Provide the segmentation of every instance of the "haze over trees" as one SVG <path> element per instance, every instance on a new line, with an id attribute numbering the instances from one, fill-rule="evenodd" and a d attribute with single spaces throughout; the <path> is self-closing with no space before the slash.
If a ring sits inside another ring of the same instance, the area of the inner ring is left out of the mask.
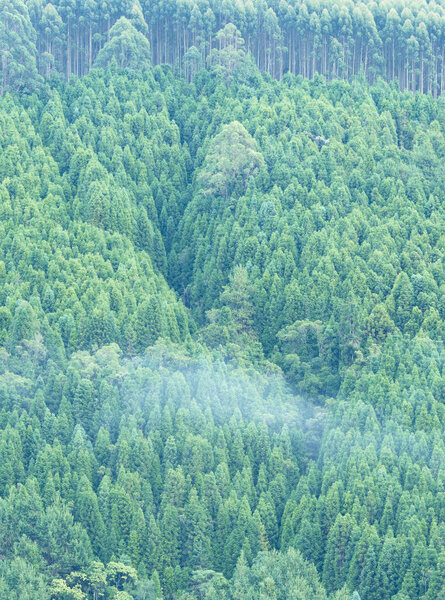
<path id="1" fill-rule="evenodd" d="M 440 28 L 433 47 L 406 67 L 399 25 L 411 21 L 415 37 L 441 16 L 442 4 L 291 4 L 244 3 L 184 4 L 45 4 L 0 1 L 1 96 L 0 123 L 0 600 L 285 600 L 438 600 L 445 594 L 445 265 L 445 106 L 441 96 Z M 362 23 L 368 13 L 376 45 L 341 23 Z M 305 14 L 315 28 L 315 14 L 324 19 L 326 44 L 303 27 Z M 405 67 L 416 75 L 406 85 L 395 82 Z M 286 29 L 287 12 L 298 15 L 297 24 Z M 324 59 L 330 70 L 315 74 Z"/>

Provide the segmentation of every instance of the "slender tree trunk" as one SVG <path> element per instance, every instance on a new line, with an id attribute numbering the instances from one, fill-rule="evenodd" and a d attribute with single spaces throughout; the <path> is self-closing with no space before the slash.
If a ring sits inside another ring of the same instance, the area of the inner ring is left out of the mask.
<path id="1" fill-rule="evenodd" d="M 442 74 L 440 80 L 440 93 L 442 94 L 445 89 L 445 46 L 442 51 Z"/>
<path id="2" fill-rule="evenodd" d="M 69 79 L 70 78 L 71 70 L 71 28 L 69 23 L 68 22 L 67 41 L 67 59 L 66 74 L 66 78 Z"/>
<path id="3" fill-rule="evenodd" d="M 166 63 L 168 62 L 167 55 L 167 49 L 168 29 L 168 24 L 166 19 L 165 18 L 164 33 L 164 61 L 162 62 Z"/>
<path id="4" fill-rule="evenodd" d="M 78 77 L 79 77 L 80 73 L 79 72 L 79 44 L 80 40 L 79 31 L 79 26 L 77 27 L 76 38 L 76 45 L 75 64 L 75 72 Z"/>
<path id="5" fill-rule="evenodd" d="M 420 54 L 420 70 L 419 89 L 422 94 L 423 93 L 424 75 L 423 53 L 423 50 Z"/>
<path id="6" fill-rule="evenodd" d="M 312 52 L 313 56 L 312 57 L 312 79 L 315 75 L 316 69 L 316 55 L 315 38 L 313 38 L 312 48 Z"/>
<path id="7" fill-rule="evenodd" d="M 325 76 L 327 76 L 328 75 L 327 70 L 328 72 L 327 61 L 327 41 L 325 35 L 324 37 L 324 50 L 323 55 L 324 53 L 323 62 L 323 71 Z"/>
<path id="8" fill-rule="evenodd" d="M 92 27 L 90 23 L 89 30 L 89 69 L 93 68 L 92 67 L 93 46 L 92 41 Z"/>
<path id="9" fill-rule="evenodd" d="M 354 41 L 353 51 L 352 64 L 352 75 L 356 74 L 355 73 L 356 52 L 356 49 L 357 43 L 355 39 Z"/>
<path id="10" fill-rule="evenodd" d="M 394 80 L 395 66 L 395 41 L 393 36 L 392 45 L 392 80 Z"/>

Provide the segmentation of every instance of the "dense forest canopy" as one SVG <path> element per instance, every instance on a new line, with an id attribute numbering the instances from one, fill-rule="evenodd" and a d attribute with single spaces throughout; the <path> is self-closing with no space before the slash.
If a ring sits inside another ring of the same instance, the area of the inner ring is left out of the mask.
<path id="1" fill-rule="evenodd" d="M 389 81 L 397 81 L 400 88 L 440 95 L 445 88 L 445 0 L 399 0 L 395 2 L 383 0 L 186 0 L 167 1 L 163 0 L 53 0 L 1 0 L 0 7 L 1 90 L 35 85 L 39 74 L 45 78 L 57 73 L 67 77 L 85 75 L 94 64 L 104 65 L 111 52 L 119 48 L 120 56 L 115 59 L 122 66 L 139 54 L 147 55 L 145 47 L 151 46 L 153 65 L 167 63 L 189 77 L 203 66 L 211 64 L 216 52 L 233 47 L 248 53 L 259 68 L 279 80 L 286 72 L 312 78 L 318 72 L 329 79 L 338 78 L 348 80 L 361 72 L 372 83 L 380 76 Z M 227 24 L 237 30 L 236 42 L 223 33 Z"/>
<path id="2" fill-rule="evenodd" d="M 442 96 L 442 3 L 218 2 L 41 3 L 37 0 L 0 0 L 1 95 L 0 100 L 0 600 L 442 600 L 445 594 L 445 106 Z"/>

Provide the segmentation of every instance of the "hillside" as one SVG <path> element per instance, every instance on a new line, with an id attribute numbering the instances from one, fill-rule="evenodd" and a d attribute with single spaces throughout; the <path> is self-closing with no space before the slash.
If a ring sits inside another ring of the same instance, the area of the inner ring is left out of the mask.
<path id="1" fill-rule="evenodd" d="M 22 89 L 8 84 L 0 100 L 0 600 L 271 600 L 437 600 L 445 594 L 445 171 L 445 106 L 443 98 L 403 91 L 381 79 L 370 84 L 364 73 L 350 80 L 262 73 L 244 51 L 233 54 L 232 42 L 222 44 L 209 67 L 185 74 L 167 65 L 151 66 L 143 15 L 116 22 L 90 73 L 66 81 L 50 76 Z"/>

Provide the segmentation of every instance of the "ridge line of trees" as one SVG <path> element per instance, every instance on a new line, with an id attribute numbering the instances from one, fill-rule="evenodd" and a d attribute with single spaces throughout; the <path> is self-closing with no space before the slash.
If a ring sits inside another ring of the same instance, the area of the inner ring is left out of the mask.
<path id="1" fill-rule="evenodd" d="M 380 76 L 389 81 L 397 81 L 402 90 L 440 95 L 445 90 L 445 7 L 442 0 L 433 3 L 402 0 L 394 5 L 379 0 L 375 2 L 346 0 L 338 3 L 325 0 L 245 0 L 170 2 L 159 0 L 108 0 L 100 3 L 94 0 L 7 0 L 0 1 L 0 49 L 2 56 L 0 63 L 1 94 L 9 87 L 22 89 L 24 73 L 46 77 L 59 73 L 68 78 L 73 75 L 83 76 L 90 70 L 103 47 L 110 42 L 111 28 L 123 17 L 128 19 L 138 32 L 147 38 L 151 46 L 153 65 L 169 63 L 188 75 L 208 64 L 213 50 L 221 48 L 225 38 L 217 34 L 231 23 L 241 32 L 239 38 L 259 68 L 278 80 L 287 72 L 309 78 L 318 73 L 328 78 L 348 79 L 361 73 L 372 83 Z"/>

